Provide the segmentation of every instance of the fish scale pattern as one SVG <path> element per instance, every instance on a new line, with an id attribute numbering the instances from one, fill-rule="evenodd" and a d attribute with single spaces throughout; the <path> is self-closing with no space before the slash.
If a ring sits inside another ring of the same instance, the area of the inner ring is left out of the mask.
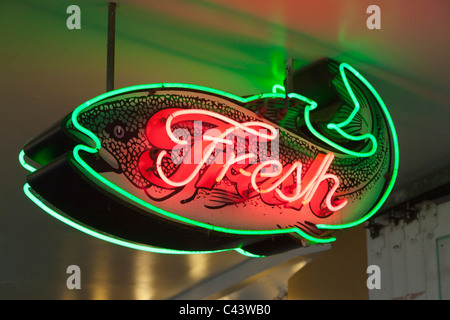
<path id="1" fill-rule="evenodd" d="M 230 105 L 211 99 L 180 94 L 156 94 L 152 93 L 136 97 L 119 97 L 99 104 L 95 104 L 79 114 L 78 120 L 81 125 L 94 133 L 100 138 L 102 145 L 117 161 L 124 175 L 138 188 L 148 188 L 151 184 L 143 177 L 138 168 L 138 161 L 141 154 L 148 151 L 152 147 L 146 138 L 145 131 L 147 123 L 151 116 L 160 110 L 167 108 L 176 108 L 197 109 L 213 111 L 239 122 L 256 121 L 260 120 L 257 115 L 251 116 L 247 115 Z M 373 156 L 363 159 L 342 155 L 337 152 L 329 171 L 342 179 L 338 193 L 343 194 L 348 194 L 350 198 L 360 199 L 367 189 L 377 182 L 389 162 L 386 156 L 389 148 L 381 123 L 383 120 L 381 114 L 376 114 L 372 119 L 368 119 L 373 122 L 373 133 L 377 139 L 379 148 Z M 279 148 L 274 148 L 275 152 L 258 152 L 258 146 L 248 144 L 248 139 L 236 138 L 234 149 L 236 153 L 251 152 L 258 154 L 258 161 L 263 161 L 269 159 L 279 159 L 283 165 L 297 161 L 302 162 L 302 176 L 307 171 L 312 162 L 319 152 L 331 152 L 317 147 L 312 143 L 294 134 L 294 128 L 280 129 Z M 191 136 L 197 137 L 212 127 L 204 123 L 202 132 L 191 123 L 180 123 L 172 129 L 186 129 Z M 178 169 L 176 164 L 182 157 L 173 162 L 169 161 L 164 163 L 164 170 L 169 176 Z M 121 126 L 124 131 L 123 137 L 117 137 L 113 131 L 117 126 Z M 211 163 L 218 154 L 216 152 L 207 162 Z M 303 116 L 300 108 L 297 116 Z M 253 105 L 257 105 L 259 101 L 252 101 Z M 271 150 L 272 146 L 268 145 L 267 150 Z M 260 100 L 261 104 L 268 102 Z M 281 104 L 275 100 L 274 104 Z"/>

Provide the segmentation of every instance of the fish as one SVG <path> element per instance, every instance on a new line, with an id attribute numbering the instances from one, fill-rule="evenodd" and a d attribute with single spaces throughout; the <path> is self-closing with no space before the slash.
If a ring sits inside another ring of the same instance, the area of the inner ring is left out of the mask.
<path id="1" fill-rule="evenodd" d="M 253 248 L 261 240 L 276 236 L 289 237 L 297 246 L 334 241 L 334 230 L 361 224 L 376 213 L 391 191 L 398 169 L 398 153 L 395 129 L 386 107 L 372 86 L 350 65 L 327 60 L 327 67 L 332 76 L 331 85 L 342 102 L 327 108 L 301 92 L 283 93 L 266 93 L 243 97 L 200 86 L 171 83 L 135 86 L 106 93 L 79 106 L 61 122 L 66 136 L 73 142 L 73 155 L 70 159 L 85 171 L 87 177 L 102 189 L 117 195 L 130 205 L 144 210 L 146 215 L 154 215 L 170 224 L 179 224 L 233 237 L 252 238 L 246 245 Z M 253 252 L 265 253 L 264 249 L 259 248 Z M 273 252 L 283 251 L 282 246 Z"/>

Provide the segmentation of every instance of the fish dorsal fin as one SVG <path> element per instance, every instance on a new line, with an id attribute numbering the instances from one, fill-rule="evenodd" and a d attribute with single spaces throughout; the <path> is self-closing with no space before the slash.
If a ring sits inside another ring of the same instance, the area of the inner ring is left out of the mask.
<path id="1" fill-rule="evenodd" d="M 317 104 L 311 104 L 305 108 L 304 117 L 304 122 L 310 134 L 319 139 L 323 145 L 323 143 L 342 153 L 353 156 L 364 157 L 372 156 L 377 151 L 377 140 L 373 133 L 373 108 L 377 107 L 369 102 L 367 96 L 367 81 L 352 67 L 345 63 L 338 64 L 333 61 L 326 60 L 320 67 L 323 75 L 323 67 L 327 69 L 326 76 L 321 78 L 323 90 L 329 95 L 334 97 L 327 100 L 326 103 Z M 309 98 L 321 100 L 320 91 L 316 91 L 314 96 Z M 319 72 L 318 67 L 307 71 Z M 307 92 L 301 93 L 309 97 Z"/>
<path id="2" fill-rule="evenodd" d="M 334 130 L 344 138 L 355 141 L 370 140 L 371 145 L 369 151 L 359 153 L 359 156 L 369 156 L 375 153 L 377 146 L 377 142 L 373 134 L 369 132 L 361 134 L 364 123 L 367 126 L 365 118 L 361 116 L 361 106 L 356 96 L 354 91 L 350 85 L 346 74 L 345 69 L 348 70 L 358 77 L 359 73 L 353 68 L 347 64 L 341 63 L 339 67 L 341 77 L 343 82 L 352 101 L 353 105 L 347 104 L 343 105 L 340 109 L 340 111 L 335 119 L 338 120 L 343 114 L 345 119 L 343 121 L 336 123 L 329 123 L 327 126 L 328 129 Z M 348 114 L 348 116 L 344 115 Z"/>

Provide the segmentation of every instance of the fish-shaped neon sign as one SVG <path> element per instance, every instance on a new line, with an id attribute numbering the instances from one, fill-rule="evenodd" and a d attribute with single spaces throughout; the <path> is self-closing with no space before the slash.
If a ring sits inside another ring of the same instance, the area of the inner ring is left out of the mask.
<path id="1" fill-rule="evenodd" d="M 264 256 L 315 243 L 334 242 L 333 231 L 362 223 L 375 214 L 387 197 L 393 186 L 398 171 L 398 150 L 395 130 L 386 106 L 371 85 L 352 66 L 326 60 L 326 68 L 335 75 L 331 79 L 332 88 L 341 101 L 327 112 L 313 99 L 300 93 L 271 93 L 240 97 L 214 89 L 192 85 L 170 83 L 135 86 L 109 92 L 86 102 L 77 108 L 55 127 L 27 144 L 20 156 L 21 162 L 31 173 L 24 188 L 26 194 L 43 209 L 76 228 L 102 239 L 137 249 L 173 253 L 192 253 L 234 250 L 252 256 Z M 41 167 L 37 169 L 29 164 L 30 160 Z"/>

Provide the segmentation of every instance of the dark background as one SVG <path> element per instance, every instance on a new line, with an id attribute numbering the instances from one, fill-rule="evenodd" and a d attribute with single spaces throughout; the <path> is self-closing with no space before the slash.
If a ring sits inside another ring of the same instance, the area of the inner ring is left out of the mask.
<path id="1" fill-rule="evenodd" d="M 238 95 L 247 95 L 271 91 L 272 85 L 283 83 L 285 59 L 294 57 L 294 70 L 323 57 L 328 57 L 351 64 L 367 78 L 385 101 L 397 130 L 400 147 L 400 168 L 395 190 L 411 185 L 415 181 L 449 165 L 450 65 L 449 60 L 450 4 L 449 0 L 413 1 L 316 0 L 260 1 L 221 0 L 163 1 L 128 0 L 118 1 L 116 33 L 116 88 L 146 83 L 179 82 L 208 86 Z M 166 299 L 194 286 L 209 277 L 226 271 L 247 259 L 234 252 L 209 255 L 177 256 L 160 255 L 134 251 L 97 240 L 74 230 L 50 217 L 28 200 L 21 190 L 27 174 L 18 163 L 18 154 L 27 140 L 43 131 L 85 101 L 106 91 L 106 57 L 107 1 L 30 1 L 21 0 L 0 2 L 0 28 L 1 166 L 0 257 L 0 298 L 51 299 Z M 71 291 L 66 288 L 66 267 L 72 264 L 80 265 L 83 278 L 83 290 Z M 370 30 L 366 27 L 367 7 L 373 3 L 381 7 L 381 30 Z M 66 8 L 73 3 L 81 7 L 81 30 L 68 30 Z"/>

